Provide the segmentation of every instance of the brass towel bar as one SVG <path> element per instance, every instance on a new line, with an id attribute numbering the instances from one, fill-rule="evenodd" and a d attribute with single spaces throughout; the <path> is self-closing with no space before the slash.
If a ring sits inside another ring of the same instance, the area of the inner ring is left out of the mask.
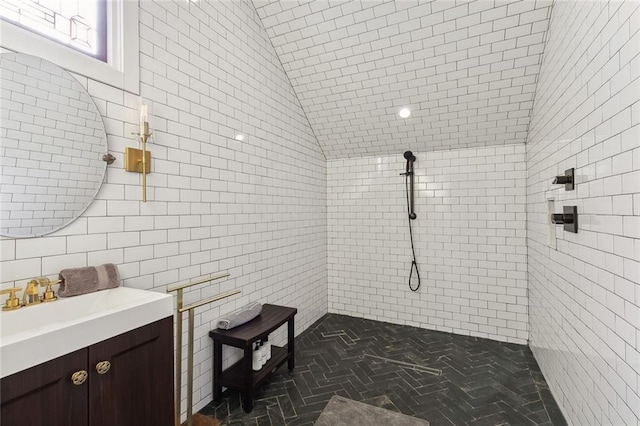
<path id="1" fill-rule="evenodd" d="M 186 283 L 179 284 L 179 283 L 169 285 L 167 288 L 167 292 L 171 292 L 179 290 L 204 283 L 222 278 L 229 277 L 231 273 L 225 272 L 221 272 L 223 273 L 219 273 L 209 276 L 211 277 L 201 279 L 197 281 Z"/>
<path id="2" fill-rule="evenodd" d="M 219 300 L 229 297 L 233 295 L 241 293 L 241 290 L 234 290 L 229 292 L 223 293 L 201 301 L 192 304 L 182 308 L 178 311 L 181 313 L 191 310 L 203 305 Z"/>
<path id="3" fill-rule="evenodd" d="M 234 290 L 211 297 L 191 304 L 187 306 L 183 306 L 183 289 L 216 280 L 230 276 L 229 272 L 223 272 L 192 282 L 180 284 L 172 284 L 167 287 L 167 292 L 177 292 L 176 323 L 176 367 L 175 412 L 175 425 L 180 426 L 181 403 L 182 361 L 182 314 L 188 311 L 188 349 L 187 372 L 188 376 L 187 391 L 187 425 L 192 426 L 193 406 L 192 400 L 193 390 L 193 355 L 194 333 L 194 317 L 193 313 L 194 309 L 203 305 L 229 297 L 234 295 L 240 293 L 240 290 Z"/>

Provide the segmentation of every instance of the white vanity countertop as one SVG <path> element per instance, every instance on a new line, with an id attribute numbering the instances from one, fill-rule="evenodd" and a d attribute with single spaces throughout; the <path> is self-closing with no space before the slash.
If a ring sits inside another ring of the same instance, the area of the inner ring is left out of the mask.
<path id="1" fill-rule="evenodd" d="M 18 309 L 13 311 L 1 311 L 0 316 L 0 377 L 4 377 L 148 324 L 173 315 L 173 296 L 156 292 L 123 287 L 73 297 L 60 298 L 56 301 Z"/>

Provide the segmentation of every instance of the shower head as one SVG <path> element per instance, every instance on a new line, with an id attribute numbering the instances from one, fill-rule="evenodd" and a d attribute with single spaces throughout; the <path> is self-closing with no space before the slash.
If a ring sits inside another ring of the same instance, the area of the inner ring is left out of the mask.
<path id="1" fill-rule="evenodd" d="M 413 163 L 416 159 L 416 158 L 411 151 L 405 151 L 404 153 L 404 157 L 407 161 L 406 166 L 406 170 L 405 175 L 409 175 L 413 174 Z"/>

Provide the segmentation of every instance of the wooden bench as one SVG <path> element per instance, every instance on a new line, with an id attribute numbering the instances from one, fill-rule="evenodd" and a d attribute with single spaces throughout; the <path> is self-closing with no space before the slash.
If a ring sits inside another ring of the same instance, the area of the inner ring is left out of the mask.
<path id="1" fill-rule="evenodd" d="M 213 366 L 213 399 L 217 402 L 221 397 L 223 386 L 240 391 L 242 395 L 243 407 L 246 413 L 252 411 L 254 391 L 280 366 L 287 360 L 289 372 L 295 367 L 294 334 L 294 318 L 298 309 L 277 305 L 265 304 L 260 315 L 251 321 L 230 330 L 216 329 L 208 332 L 214 343 Z M 285 323 L 288 323 L 288 342 L 286 347 L 279 347 L 272 344 L 272 356 L 259 371 L 252 371 L 252 349 L 255 342 L 264 338 Z M 222 344 L 243 349 L 244 353 L 242 359 L 223 371 L 222 366 Z"/>

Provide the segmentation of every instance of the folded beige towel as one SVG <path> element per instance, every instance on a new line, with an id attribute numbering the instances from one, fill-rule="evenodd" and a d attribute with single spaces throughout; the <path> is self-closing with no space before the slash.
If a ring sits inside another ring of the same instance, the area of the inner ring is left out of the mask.
<path id="1" fill-rule="evenodd" d="M 120 286 L 120 277 L 117 265 L 111 263 L 93 267 L 86 267 L 65 269 L 59 272 L 59 278 L 61 282 L 59 287 L 58 296 L 63 297 L 67 297 L 74 296 L 111 288 L 115 288 Z"/>

